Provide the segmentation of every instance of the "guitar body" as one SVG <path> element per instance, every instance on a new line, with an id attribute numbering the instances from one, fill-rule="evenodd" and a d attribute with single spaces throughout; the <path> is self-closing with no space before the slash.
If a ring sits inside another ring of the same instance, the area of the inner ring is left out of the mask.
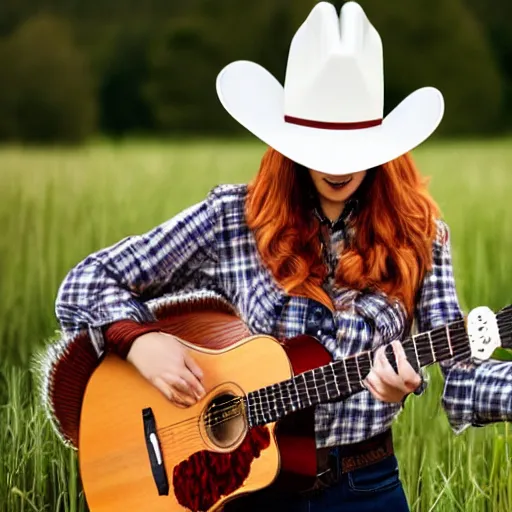
<path id="1" fill-rule="evenodd" d="M 316 482 L 318 470 L 313 407 L 296 412 L 296 403 L 283 397 L 301 397 L 304 386 L 310 404 L 349 395 L 361 390 L 361 376 L 370 372 L 372 356 L 369 350 L 330 365 L 328 375 L 334 377 L 333 384 L 328 381 L 325 366 L 330 363 L 330 356 L 317 340 L 308 336 L 300 336 L 280 342 L 269 336 L 252 336 L 228 303 L 202 296 L 183 303 L 172 302 L 153 309 L 158 330 L 178 337 L 203 370 L 207 396 L 194 406 L 186 408 L 176 407 L 138 373 L 134 367 L 114 356 L 106 356 L 89 378 L 83 395 L 78 441 L 80 472 L 90 512 L 142 511 L 165 512 L 220 510 L 227 501 L 272 485 L 296 490 L 309 488 Z M 500 344 L 509 349 L 512 344 L 511 323 L 512 306 L 508 306 L 497 315 L 487 308 L 473 309 L 468 318 L 469 341 L 464 321 L 459 320 L 405 340 L 403 346 L 409 361 L 421 367 L 435 362 L 437 353 L 447 356 L 470 354 L 484 361 Z M 88 353 L 80 350 L 67 364 L 65 360 L 56 369 L 53 376 L 70 386 L 66 370 L 73 362 L 78 380 L 85 374 L 76 364 Z M 66 424 L 70 438 L 75 438 L 73 402 L 58 400 L 60 417 L 71 418 Z M 245 406 L 249 403 L 258 426 L 248 429 Z M 278 384 L 306 371 L 304 377 L 294 379 L 294 387 Z M 273 418 L 283 418 L 276 424 L 258 425 Z"/>
<path id="2" fill-rule="evenodd" d="M 192 478 L 205 484 L 209 479 L 208 472 L 215 470 L 206 464 L 197 464 L 195 472 L 186 467 L 182 475 L 177 474 L 176 468 L 195 454 L 207 451 L 221 454 L 237 449 L 247 434 L 247 428 L 241 417 L 236 418 L 232 425 L 223 425 L 224 431 L 215 436 L 208 435 L 201 419 L 210 403 L 219 395 L 237 396 L 291 377 L 291 369 L 287 356 L 279 344 L 271 338 L 255 337 L 218 353 L 188 346 L 204 373 L 204 384 L 209 393 L 202 401 L 189 408 L 181 408 L 173 405 L 132 367 L 114 356 L 107 357 L 96 371 L 88 386 L 83 404 L 79 443 L 80 470 L 88 504 L 92 512 L 109 511 L 174 511 L 192 509 L 187 503 L 179 504 L 176 494 L 179 486 L 189 485 Z M 279 456 L 274 435 L 274 425 L 268 425 L 269 443 L 250 464 L 250 474 L 240 487 L 210 506 L 212 510 L 221 506 L 224 501 L 242 492 L 248 492 L 268 486 L 275 478 L 279 470 Z M 152 408 L 158 431 L 158 437 L 170 488 L 167 496 L 159 496 L 152 472 L 142 417 L 143 409 Z M 212 476 L 210 485 L 219 485 Z"/>
<path id="3" fill-rule="evenodd" d="M 82 406 L 79 441 L 79 464 L 85 494 L 91 512 L 140 511 L 165 512 L 217 510 L 230 499 L 273 485 L 310 486 L 316 477 L 316 453 L 312 409 L 295 413 L 276 424 L 248 429 L 242 410 L 233 409 L 235 414 L 222 415 L 236 399 L 254 390 L 288 379 L 293 375 L 328 362 L 327 352 L 312 338 L 304 336 L 281 343 L 269 336 L 245 336 L 248 332 L 240 321 L 227 313 L 189 311 L 184 314 L 168 316 L 161 329 L 192 341 L 182 342 L 202 369 L 207 396 L 195 405 L 187 408 L 176 407 L 138 373 L 132 365 L 114 356 L 106 356 L 88 382 Z M 151 421 L 154 422 L 153 436 L 149 435 Z"/>

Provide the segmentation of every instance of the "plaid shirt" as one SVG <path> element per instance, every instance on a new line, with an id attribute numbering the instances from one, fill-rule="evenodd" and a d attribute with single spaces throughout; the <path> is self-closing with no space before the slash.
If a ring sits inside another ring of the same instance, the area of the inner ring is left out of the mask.
<path id="1" fill-rule="evenodd" d="M 59 289 L 56 312 L 65 336 L 70 339 L 87 329 L 99 355 L 103 349 L 102 327 L 124 318 L 142 322 L 153 320 L 147 304 L 149 300 L 166 295 L 205 289 L 218 292 L 236 307 L 252 332 L 283 338 L 306 333 L 317 337 L 336 360 L 407 336 L 406 315 L 401 304 L 379 293 L 364 293 L 330 286 L 329 290 L 335 306 L 334 314 L 313 299 L 287 295 L 274 279 L 260 258 L 254 238 L 245 221 L 244 208 L 247 187 L 243 185 L 225 185 L 213 189 L 204 201 L 191 207 L 144 235 L 126 238 L 113 246 L 92 254 L 70 271 Z M 486 363 L 476 366 L 469 361 L 443 363 L 446 380 L 442 403 L 456 432 L 468 426 L 512 418 L 512 374 L 508 363 Z M 387 429 L 401 409 L 402 404 L 379 402 L 366 390 L 343 401 L 319 406 L 316 415 L 317 446 L 322 447 L 361 441 Z M 447 226 L 439 220 L 437 238 L 433 245 L 433 268 L 424 278 L 416 306 L 416 319 L 419 331 L 425 331 L 460 318 L 462 314 L 458 303 L 452 269 Z M 326 258 L 334 261 L 347 236 L 345 218 L 348 210 L 336 224 L 327 223 L 328 243 Z"/>

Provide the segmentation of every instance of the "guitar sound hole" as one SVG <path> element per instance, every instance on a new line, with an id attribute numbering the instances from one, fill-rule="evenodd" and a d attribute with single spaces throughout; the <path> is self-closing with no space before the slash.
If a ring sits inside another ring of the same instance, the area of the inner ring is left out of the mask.
<path id="1" fill-rule="evenodd" d="M 241 441 L 247 432 L 244 409 L 241 397 L 228 393 L 224 393 L 216 397 L 209 405 L 204 416 L 205 429 L 210 440 L 220 448 L 229 448 Z"/>

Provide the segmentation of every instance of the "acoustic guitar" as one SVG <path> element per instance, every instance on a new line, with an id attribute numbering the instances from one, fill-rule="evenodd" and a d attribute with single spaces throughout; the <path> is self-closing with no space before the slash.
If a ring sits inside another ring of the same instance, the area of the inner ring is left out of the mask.
<path id="1" fill-rule="evenodd" d="M 219 509 L 229 500 L 279 482 L 293 481 L 297 485 L 314 482 L 317 470 L 314 431 L 314 407 L 318 404 L 343 399 L 364 389 L 362 382 L 372 367 L 372 353 L 368 351 L 334 362 L 314 337 L 302 336 L 281 342 L 269 336 L 251 336 L 238 319 L 227 312 L 191 308 L 182 314 L 173 314 L 162 325 L 162 330 L 177 336 L 203 370 L 206 396 L 195 405 L 187 408 L 176 407 L 138 373 L 132 365 L 112 355 L 106 355 L 88 382 L 82 406 L 79 436 L 79 464 L 84 491 L 91 512 L 146 512 L 211 511 Z M 495 315 L 490 309 L 483 307 L 473 310 L 467 318 L 409 338 L 402 343 L 408 359 L 415 369 L 455 357 L 487 360 L 498 346 L 512 347 L 512 305 Z M 395 363 L 392 347 L 388 345 L 386 352 L 391 362 Z"/>

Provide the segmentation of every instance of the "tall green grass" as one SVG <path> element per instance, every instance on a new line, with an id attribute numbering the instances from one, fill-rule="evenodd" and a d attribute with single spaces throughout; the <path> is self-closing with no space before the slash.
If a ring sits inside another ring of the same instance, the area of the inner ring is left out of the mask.
<path id="1" fill-rule="evenodd" d="M 99 144 L 80 149 L 54 150 L 11 148 L 0 149 L 0 369 L 0 511 L 83 511 L 86 507 L 80 493 L 75 454 L 59 444 L 38 405 L 28 367 L 32 352 L 57 329 L 53 308 L 56 291 L 67 271 L 87 254 L 131 234 L 143 232 L 204 197 L 209 188 L 219 183 L 248 181 L 257 169 L 263 148 L 260 144 L 216 142 L 188 143 L 132 143 L 120 144 Z M 432 176 L 431 188 L 451 229 L 454 265 L 459 295 L 464 310 L 484 303 L 497 310 L 512 300 L 512 140 L 482 142 L 428 143 L 414 154 L 424 174 Z M 395 435 L 402 476 L 413 511 L 484 511 L 503 512 L 512 510 L 512 435 L 507 424 L 469 430 L 457 437 L 452 434 L 440 405 L 442 382 L 436 369 L 427 393 L 420 397 L 410 397 L 395 426 Z"/>
<path id="2" fill-rule="evenodd" d="M 86 510 L 84 499 L 79 488 L 77 461 L 75 452 L 64 448 L 53 432 L 33 395 L 34 387 L 30 376 L 24 368 L 6 368 L 5 364 L 2 374 L 7 395 L 7 400 L 3 399 L 0 409 L 0 510 L 8 512 L 50 511 L 81 512 Z"/>

